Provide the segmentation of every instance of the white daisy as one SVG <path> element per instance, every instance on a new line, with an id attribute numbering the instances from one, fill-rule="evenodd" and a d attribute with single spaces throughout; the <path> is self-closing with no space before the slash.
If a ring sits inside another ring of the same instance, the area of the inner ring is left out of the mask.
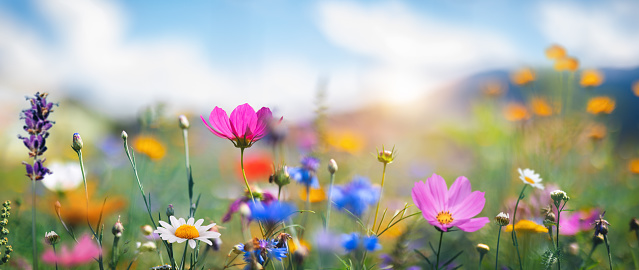
<path id="1" fill-rule="evenodd" d="M 538 188 L 542 190 L 544 189 L 544 186 L 540 183 L 542 180 L 540 176 L 533 171 L 535 170 L 527 169 L 529 168 L 523 170 L 519 167 L 518 171 L 520 175 L 519 177 L 525 184 L 529 184 L 534 187 Z"/>
<path id="2" fill-rule="evenodd" d="M 178 219 L 173 216 L 170 217 L 171 224 L 163 221 L 158 221 L 162 227 L 159 227 L 153 232 L 159 234 L 162 239 L 172 243 L 176 242 L 181 243 L 188 240 L 188 243 L 194 250 L 196 245 L 196 240 L 200 240 L 210 245 L 213 243 L 208 238 L 219 238 L 221 234 L 213 231 L 208 230 L 217 224 L 213 223 L 205 226 L 200 225 L 205 221 L 201 218 L 195 222 L 193 217 L 189 218 L 187 222 L 182 218 Z"/>
<path id="3" fill-rule="evenodd" d="M 46 175 L 41 181 L 44 186 L 48 189 L 55 192 L 58 191 L 65 191 L 74 189 L 79 186 L 83 182 L 82 178 L 81 169 L 79 163 L 75 162 L 68 162 L 64 163 L 58 162 L 52 162 L 48 168 L 55 173 Z"/>

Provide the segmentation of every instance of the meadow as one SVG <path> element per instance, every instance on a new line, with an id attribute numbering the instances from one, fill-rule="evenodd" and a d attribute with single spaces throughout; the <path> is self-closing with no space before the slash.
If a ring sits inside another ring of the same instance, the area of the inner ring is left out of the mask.
<path id="1" fill-rule="evenodd" d="M 639 269 L 639 224 L 638 217 L 639 146 L 635 108 L 639 107 L 639 83 L 622 83 L 598 70 L 580 68 L 579 61 L 558 44 L 547 48 L 548 65 L 514 70 L 508 76 L 469 81 L 465 101 L 454 108 L 428 114 L 428 126 L 420 117 L 403 119 L 390 108 L 374 108 L 346 115 L 330 114 L 321 87 L 317 95 L 314 120 L 294 123 L 272 109 L 241 104 L 234 108 L 219 108 L 212 100 L 210 112 L 170 115 L 161 104 L 141 109 L 138 118 L 125 121 L 104 117 L 86 105 L 40 92 L 21 100 L 24 110 L 14 112 L 21 124 L 15 129 L 4 128 L 7 137 L 22 143 L 20 150 L 5 143 L 0 163 L 2 214 L 0 248 L 0 269 L 217 269 Z M 467 113 L 450 117 L 459 106 Z"/>

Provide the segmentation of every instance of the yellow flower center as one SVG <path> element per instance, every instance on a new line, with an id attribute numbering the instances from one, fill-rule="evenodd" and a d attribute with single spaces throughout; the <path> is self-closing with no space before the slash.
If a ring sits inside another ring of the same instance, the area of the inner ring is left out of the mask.
<path id="1" fill-rule="evenodd" d="M 436 217 L 439 223 L 446 225 L 451 223 L 454 220 L 449 212 L 450 211 L 441 211 Z"/>
<path id="2" fill-rule="evenodd" d="M 524 177 L 525 179 L 525 181 L 531 184 L 535 184 L 535 182 L 530 178 L 526 176 Z"/>
<path id="3" fill-rule="evenodd" d="M 186 225 L 182 225 L 176 229 L 175 234 L 177 237 L 185 239 L 193 239 L 199 237 L 199 233 L 197 229 L 192 225 L 190 225 L 184 224 Z"/>

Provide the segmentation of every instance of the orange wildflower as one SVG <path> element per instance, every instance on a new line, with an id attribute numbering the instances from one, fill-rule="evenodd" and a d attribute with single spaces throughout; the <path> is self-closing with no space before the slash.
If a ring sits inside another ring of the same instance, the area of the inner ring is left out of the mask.
<path id="1" fill-rule="evenodd" d="M 64 192 L 63 195 L 58 198 L 51 198 L 48 200 L 50 205 L 55 205 L 55 212 L 49 212 L 55 216 L 57 211 L 58 212 L 66 224 L 72 226 L 86 224 L 87 220 L 86 197 L 84 187 L 81 187 Z M 88 220 L 95 226 L 100 219 L 100 214 L 102 210 L 102 219 L 103 221 L 108 217 L 113 215 L 124 208 L 126 204 L 125 200 L 118 196 L 114 195 L 110 195 L 106 200 L 93 196 L 96 188 L 96 185 L 89 182 L 87 188 L 89 195 L 89 203 Z"/>
<path id="2" fill-rule="evenodd" d="M 520 233 L 548 233 L 548 229 L 542 225 L 540 225 L 532 221 L 528 220 L 519 220 L 514 226 L 515 230 Z M 511 224 L 506 227 L 505 231 L 510 233 L 513 229 L 513 225 Z"/>
<path id="3" fill-rule="evenodd" d="M 615 101 L 612 99 L 608 97 L 604 96 L 600 96 L 598 97 L 594 97 L 589 100 L 587 106 L 587 112 L 591 113 L 592 114 L 603 114 L 601 113 L 610 114 L 615 108 Z"/>
<path id="4" fill-rule="evenodd" d="M 517 103 L 511 103 L 506 106 L 504 110 L 504 114 L 505 118 L 509 121 L 517 121 L 526 120 L 530 118 L 530 115 L 527 109 L 524 105 Z"/>
<path id="5" fill-rule="evenodd" d="M 603 83 L 604 79 L 604 76 L 600 71 L 592 69 L 588 69 L 590 70 L 586 70 L 582 71 L 581 75 L 580 84 L 583 87 L 595 87 L 599 86 Z"/>
<path id="6" fill-rule="evenodd" d="M 554 60 L 560 59 L 566 56 L 566 51 L 562 46 L 555 44 L 552 45 L 546 49 L 545 53 L 547 58 Z"/>
<path id="7" fill-rule="evenodd" d="M 531 101 L 531 105 L 533 113 L 539 116 L 551 116 L 553 113 L 553 109 L 552 107 L 546 99 L 541 97 L 533 97 Z"/>
<path id="8" fill-rule="evenodd" d="M 310 190 L 310 194 L 309 199 L 311 203 L 320 202 L 326 199 L 326 194 L 324 190 L 322 188 L 316 189 L 311 188 Z M 306 189 L 301 189 L 300 194 L 299 193 L 301 200 L 305 201 L 307 197 Z"/>
<path id="9" fill-rule="evenodd" d="M 572 72 L 576 71 L 579 67 L 579 62 L 576 58 L 570 57 L 562 57 L 564 58 L 557 59 L 555 62 L 554 66 L 555 70 L 560 71 L 572 71 Z"/>
<path id="10" fill-rule="evenodd" d="M 482 84 L 481 89 L 483 94 L 487 95 L 488 96 L 498 96 L 502 94 L 506 91 L 506 88 L 503 83 L 500 82 L 496 80 L 491 80 Z"/>
<path id="11" fill-rule="evenodd" d="M 163 158 L 166 153 L 166 149 L 164 145 L 155 138 L 151 136 L 142 135 L 133 139 L 132 146 L 135 150 L 148 156 L 152 160 L 158 160 Z"/>
<path id="12" fill-rule="evenodd" d="M 605 125 L 601 124 L 593 124 L 588 130 L 588 138 L 595 140 L 599 140 L 604 139 L 607 133 L 607 129 Z"/>
<path id="13" fill-rule="evenodd" d="M 633 92 L 636 96 L 639 96 L 639 81 L 635 81 L 633 84 L 632 88 Z"/>
<path id="14" fill-rule="evenodd" d="M 519 85 L 525 85 L 535 80 L 536 76 L 533 70 L 529 68 L 523 68 L 521 69 L 516 71 L 511 74 L 511 79 L 514 84 Z"/>
<path id="15" fill-rule="evenodd" d="M 244 167 L 246 175 L 248 181 L 268 180 L 269 176 L 273 173 L 273 160 L 268 154 L 264 153 L 259 153 L 255 154 L 245 155 L 244 160 Z M 242 170 L 241 169 L 241 164 L 238 159 L 235 165 L 235 172 L 239 179 L 243 182 Z"/>
<path id="16" fill-rule="evenodd" d="M 638 174 L 639 174 L 639 159 L 632 159 L 628 164 L 628 170 L 633 173 Z"/>

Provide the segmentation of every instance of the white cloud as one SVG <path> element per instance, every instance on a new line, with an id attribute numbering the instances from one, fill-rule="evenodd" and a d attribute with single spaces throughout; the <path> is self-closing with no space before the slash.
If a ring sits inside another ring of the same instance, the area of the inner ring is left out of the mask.
<path id="1" fill-rule="evenodd" d="M 632 67 L 639 64 L 639 29 L 639 22 L 639 2 L 633 1 L 609 1 L 584 5 L 580 2 L 569 3 L 563 2 L 548 2 L 540 3 L 539 11 L 541 16 L 540 25 L 543 34 L 549 41 L 561 44 L 567 48 L 570 54 L 580 59 L 585 67 Z"/>
<path id="2" fill-rule="evenodd" d="M 96 0 L 40 0 L 35 3 L 42 16 L 52 29 L 55 42 L 46 39 L 40 32 L 8 16 L 0 16 L 0 89 L 26 95 L 38 89 L 62 95 L 75 95 L 85 99 L 96 109 L 111 116 L 122 117 L 131 117 L 142 107 L 159 101 L 168 103 L 174 110 L 207 113 L 216 105 L 229 110 L 242 103 L 248 102 L 255 107 L 280 105 L 280 112 L 299 119 L 312 113 L 313 91 L 318 74 L 303 61 L 283 57 L 244 71 L 231 71 L 216 66 L 207 59 L 206 51 L 193 41 L 168 37 L 140 40 L 132 40 L 126 36 L 128 27 L 126 13 L 115 2 Z M 292 111 L 294 107 L 300 105 L 304 112 Z M 287 107 L 287 103 L 296 105 Z"/>
<path id="3" fill-rule="evenodd" d="M 373 62 L 372 68 L 363 71 L 364 87 L 390 100 L 404 101 L 413 99 L 445 82 L 483 70 L 503 67 L 511 65 L 516 57 L 515 49 L 507 40 L 496 34 L 479 29 L 457 27 L 446 22 L 416 15 L 406 7 L 397 3 L 375 4 L 365 4 L 345 2 L 323 2 L 319 7 L 320 26 L 328 38 L 337 45 L 367 58 Z"/>

